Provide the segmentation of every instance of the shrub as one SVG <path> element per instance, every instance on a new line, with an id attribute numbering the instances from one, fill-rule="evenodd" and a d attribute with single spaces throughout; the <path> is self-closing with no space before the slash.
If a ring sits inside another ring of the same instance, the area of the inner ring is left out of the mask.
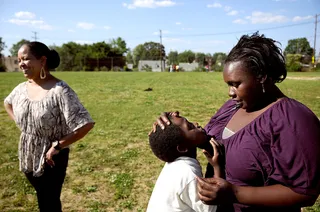
<path id="1" fill-rule="evenodd" d="M 145 64 L 142 68 L 142 71 L 151 72 L 152 72 L 152 67 L 150 67 L 150 66 L 146 64 L 146 66 Z"/>
<path id="2" fill-rule="evenodd" d="M 287 71 L 290 72 L 290 71 L 293 72 L 300 72 L 302 69 L 302 67 L 299 62 L 296 62 L 289 65 L 286 65 Z"/>
<path id="3" fill-rule="evenodd" d="M 100 71 L 103 71 L 106 72 L 110 70 L 105 66 L 102 66 L 100 69 Z"/>
<path id="4" fill-rule="evenodd" d="M 6 72 L 6 66 L 4 64 L 0 64 L 0 72 Z"/>
<path id="5" fill-rule="evenodd" d="M 204 72 L 207 70 L 203 67 L 198 67 L 194 69 L 193 72 Z"/>
<path id="6" fill-rule="evenodd" d="M 223 70 L 223 66 L 221 65 L 214 65 L 213 67 L 213 71 L 218 72 L 222 72 Z"/>

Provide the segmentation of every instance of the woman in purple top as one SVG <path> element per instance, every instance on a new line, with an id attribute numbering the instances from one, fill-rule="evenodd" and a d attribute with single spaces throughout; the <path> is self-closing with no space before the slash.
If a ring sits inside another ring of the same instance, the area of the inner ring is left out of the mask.
<path id="1" fill-rule="evenodd" d="M 226 58 L 223 74 L 224 80 L 229 86 L 229 95 L 232 99 L 226 102 L 211 119 L 205 128 L 207 134 L 220 141 L 225 145 L 226 155 L 226 179 L 213 177 L 213 173 L 208 170 L 205 178 L 198 179 L 198 193 L 201 200 L 207 204 L 214 204 L 219 205 L 219 211 L 251 211 L 261 212 L 265 211 L 298 212 L 303 207 L 313 205 L 320 192 L 320 122 L 313 112 L 300 102 L 285 96 L 275 84 L 283 81 L 287 74 L 284 58 L 275 41 L 256 33 L 251 36 L 244 35 Z M 163 128 L 167 122 L 165 113 L 155 122 Z"/>

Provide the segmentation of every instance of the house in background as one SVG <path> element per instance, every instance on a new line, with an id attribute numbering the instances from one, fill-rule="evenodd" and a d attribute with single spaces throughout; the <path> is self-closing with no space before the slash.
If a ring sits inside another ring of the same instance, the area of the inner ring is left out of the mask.
<path id="1" fill-rule="evenodd" d="M 18 72 L 20 71 L 18 59 L 17 57 L 12 57 L 8 56 L 10 57 L 2 57 L 2 64 L 4 64 L 6 68 L 6 71 L 9 72 Z"/>
<path id="2" fill-rule="evenodd" d="M 194 70 L 198 68 L 199 68 L 199 64 L 198 62 L 194 62 L 192 63 L 179 63 L 179 68 L 182 68 L 185 72 L 189 72 Z"/>
<path id="3" fill-rule="evenodd" d="M 138 70 L 141 71 L 148 71 L 157 72 L 161 72 L 161 61 L 159 60 L 140 60 L 138 66 Z M 165 61 L 162 61 L 162 71 L 165 71 Z"/>

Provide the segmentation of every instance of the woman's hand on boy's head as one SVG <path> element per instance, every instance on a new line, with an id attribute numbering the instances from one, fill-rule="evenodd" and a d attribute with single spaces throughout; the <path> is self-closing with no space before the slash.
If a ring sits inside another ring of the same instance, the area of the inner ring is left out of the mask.
<path id="1" fill-rule="evenodd" d="M 205 155 L 208 161 L 213 167 L 224 166 L 224 156 L 225 158 L 224 151 L 225 151 L 224 148 L 223 144 L 219 143 L 221 142 L 216 141 L 212 138 L 211 137 L 210 144 L 212 145 L 213 149 L 213 155 L 212 155 L 208 152 L 205 150 L 203 150 L 204 155 Z"/>
<path id="2" fill-rule="evenodd" d="M 179 111 L 174 111 L 176 112 L 163 112 L 157 119 L 153 124 L 152 130 L 147 134 L 150 136 L 150 134 L 156 132 L 156 128 L 158 124 L 159 125 L 161 129 L 165 129 L 166 124 L 167 125 L 170 125 L 171 121 L 170 123 L 169 116 L 174 116 L 178 117 L 179 115 Z"/>

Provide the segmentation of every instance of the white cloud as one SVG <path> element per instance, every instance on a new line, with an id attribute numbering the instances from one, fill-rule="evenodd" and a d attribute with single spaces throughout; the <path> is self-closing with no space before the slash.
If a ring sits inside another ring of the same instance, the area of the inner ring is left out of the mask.
<path id="1" fill-rule="evenodd" d="M 230 6 L 225 6 L 224 9 L 227 13 L 228 12 L 232 9 Z"/>
<path id="2" fill-rule="evenodd" d="M 310 16 L 306 16 L 302 17 L 300 16 L 296 16 L 291 20 L 294 22 L 307 20 L 313 18 L 313 16 L 309 15 Z"/>
<path id="3" fill-rule="evenodd" d="M 232 16 L 239 14 L 238 13 L 238 11 L 234 10 L 231 11 L 226 14 Z"/>
<path id="4" fill-rule="evenodd" d="M 87 30 L 90 30 L 94 28 L 96 26 L 94 24 L 85 22 L 79 22 L 78 24 L 77 22 L 77 27 L 80 28 Z"/>
<path id="5" fill-rule="evenodd" d="M 209 8 L 221 8 L 223 7 L 224 11 L 227 12 L 227 15 L 232 16 L 237 15 L 239 12 L 236 10 L 232 10 L 232 7 L 228 6 L 224 6 L 224 8 L 220 3 L 213 3 L 215 4 L 210 4 L 206 6 Z"/>
<path id="6" fill-rule="evenodd" d="M 30 12 L 24 11 L 19 11 L 21 12 L 16 12 L 15 15 L 15 17 L 23 19 L 33 19 L 35 18 L 35 14 Z"/>
<path id="7" fill-rule="evenodd" d="M 52 26 L 51 26 L 45 22 L 45 21 L 40 18 L 41 19 L 36 19 L 36 15 L 34 13 L 23 11 L 19 11 L 21 12 L 17 12 L 14 14 L 15 18 L 9 19 L 7 22 L 21 26 L 26 26 L 39 29 L 48 30 L 52 30 Z"/>
<path id="8" fill-rule="evenodd" d="M 193 28 L 183 28 L 181 29 L 186 31 L 189 30 L 193 30 Z"/>
<path id="9" fill-rule="evenodd" d="M 181 25 L 183 23 L 179 22 L 174 23 L 177 25 Z"/>
<path id="10" fill-rule="evenodd" d="M 142 8 L 149 8 L 166 7 L 170 7 L 176 5 L 176 2 L 175 2 L 171 0 L 132 0 L 134 1 L 130 4 L 126 3 L 122 3 L 123 6 L 129 9 Z"/>
<path id="11" fill-rule="evenodd" d="M 248 22 L 242 19 L 237 19 L 233 21 L 233 23 L 238 24 L 245 24 Z"/>
<path id="12" fill-rule="evenodd" d="M 257 11 L 254 12 L 253 11 L 251 16 L 247 16 L 246 19 L 252 20 L 251 21 L 252 24 L 256 24 L 275 23 L 280 23 L 285 22 L 289 19 L 286 17 L 281 15 L 277 15 L 270 13 L 268 13 Z"/>
<path id="13" fill-rule="evenodd" d="M 52 26 L 51 26 L 47 24 L 42 20 L 34 20 L 22 19 L 24 20 L 20 19 L 11 19 L 7 21 L 10 23 L 15 24 L 21 26 L 29 26 L 35 28 L 46 30 L 52 30 Z"/>
<path id="14" fill-rule="evenodd" d="M 208 4 L 207 7 L 210 8 L 220 8 L 223 6 L 219 3 L 215 3 L 213 4 Z"/>
<path id="15" fill-rule="evenodd" d="M 107 30 L 110 30 L 112 28 L 109 26 L 104 26 L 103 28 Z"/>
<path id="16" fill-rule="evenodd" d="M 72 29 L 68 29 L 68 32 L 73 33 L 76 31 Z"/>

